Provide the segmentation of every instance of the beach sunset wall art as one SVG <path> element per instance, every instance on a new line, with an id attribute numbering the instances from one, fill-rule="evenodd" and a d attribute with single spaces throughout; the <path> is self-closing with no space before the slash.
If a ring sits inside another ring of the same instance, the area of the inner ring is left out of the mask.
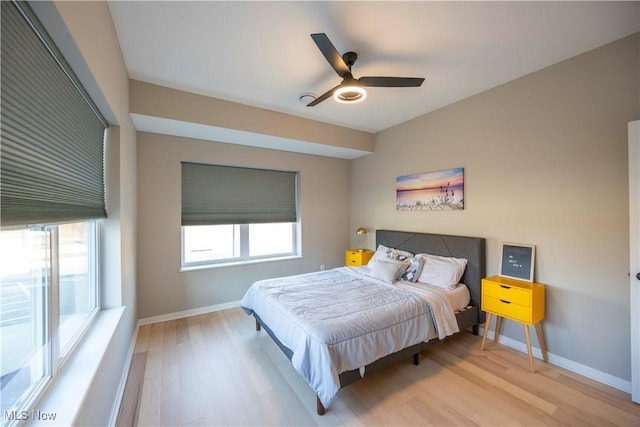
<path id="1" fill-rule="evenodd" d="M 396 180 L 396 191 L 397 199 L 396 206 L 398 211 L 426 211 L 449 210 L 460 210 L 464 209 L 464 167 L 445 170 L 398 177 Z"/>

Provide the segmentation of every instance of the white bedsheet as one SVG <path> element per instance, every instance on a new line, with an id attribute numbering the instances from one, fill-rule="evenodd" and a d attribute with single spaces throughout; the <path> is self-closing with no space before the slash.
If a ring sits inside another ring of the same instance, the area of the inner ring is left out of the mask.
<path id="1" fill-rule="evenodd" d="M 339 388 L 339 373 L 360 368 L 382 357 L 418 343 L 438 336 L 442 337 L 458 331 L 454 313 L 446 299 L 436 292 L 421 291 L 419 296 L 414 289 L 408 289 L 404 284 L 392 285 L 368 277 L 360 271 L 343 267 L 326 271 L 255 282 L 244 297 L 240 305 L 249 313 L 255 312 L 283 344 L 292 351 L 292 365 L 314 390 L 325 407 L 329 405 Z"/>
<path id="2" fill-rule="evenodd" d="M 405 281 L 398 281 L 397 285 L 405 284 L 410 285 L 405 289 L 409 290 L 414 289 L 414 286 L 430 288 L 439 293 L 443 298 L 447 298 L 453 311 L 456 312 L 460 311 L 466 308 L 470 302 L 471 296 L 468 288 L 465 284 L 459 283 L 454 289 L 445 289 L 432 285 L 421 283 L 417 283 Z M 360 267 L 345 267 L 351 271 L 367 275 L 370 275 L 371 271 L 368 266 L 362 266 Z"/>
<path id="3" fill-rule="evenodd" d="M 470 305 L 471 295 L 468 287 L 464 284 L 460 283 L 458 286 L 451 290 L 442 290 L 447 296 L 455 312 L 461 311 Z"/>
<path id="4" fill-rule="evenodd" d="M 395 284 L 400 288 L 406 290 L 423 298 L 428 301 L 430 306 L 434 324 L 436 327 L 438 338 L 442 339 L 459 331 L 459 329 L 455 315 L 450 315 L 456 311 L 452 304 L 452 298 L 449 297 L 446 290 L 433 286 L 410 282 L 402 281 Z"/>

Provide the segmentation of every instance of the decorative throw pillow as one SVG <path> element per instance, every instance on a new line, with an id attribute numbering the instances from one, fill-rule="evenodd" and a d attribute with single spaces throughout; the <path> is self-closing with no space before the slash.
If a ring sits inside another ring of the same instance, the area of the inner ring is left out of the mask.
<path id="1" fill-rule="evenodd" d="M 424 264 L 421 272 L 418 278 L 418 282 L 424 283 L 440 287 L 446 289 L 451 289 L 455 288 L 464 273 L 468 260 L 463 258 L 446 257 L 427 254 L 420 254 L 420 257 L 424 259 Z"/>
<path id="2" fill-rule="evenodd" d="M 410 263 L 401 278 L 403 280 L 413 282 L 417 281 L 422 271 L 424 263 L 424 259 L 419 256 L 415 256 L 417 257 L 412 257 L 405 260 Z"/>
<path id="3" fill-rule="evenodd" d="M 369 267 L 372 267 L 375 262 L 379 260 L 387 261 L 388 260 L 397 260 L 402 261 L 407 260 L 411 257 L 413 257 L 412 253 L 398 249 L 390 248 L 380 244 L 377 248 L 375 253 L 370 260 L 368 264 Z"/>
<path id="4" fill-rule="evenodd" d="M 391 249 L 394 257 L 394 259 L 402 261 L 407 261 L 414 256 L 414 254 L 410 252 L 398 249 Z"/>

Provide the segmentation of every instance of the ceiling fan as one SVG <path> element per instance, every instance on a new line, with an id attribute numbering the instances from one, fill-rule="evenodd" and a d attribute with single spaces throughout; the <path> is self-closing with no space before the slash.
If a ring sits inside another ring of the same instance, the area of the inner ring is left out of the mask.
<path id="1" fill-rule="evenodd" d="M 316 105 L 333 96 L 336 101 L 346 103 L 359 102 L 366 98 L 366 92 L 363 87 L 420 87 L 425 78 L 401 77 L 362 77 L 358 79 L 354 78 L 351 72 L 351 68 L 356 61 L 358 56 L 355 52 L 347 52 L 343 55 L 340 55 L 325 33 L 318 33 L 310 35 L 321 52 L 339 76 L 343 79 L 341 83 L 323 94 L 307 104 L 308 108 Z"/>

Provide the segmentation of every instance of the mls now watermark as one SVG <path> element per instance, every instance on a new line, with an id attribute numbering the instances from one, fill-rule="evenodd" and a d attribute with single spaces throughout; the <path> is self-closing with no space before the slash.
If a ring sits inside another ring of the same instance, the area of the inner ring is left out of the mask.
<path id="1" fill-rule="evenodd" d="M 32 420 L 41 421 L 53 421 L 56 419 L 57 413 L 53 412 L 45 412 L 37 410 L 25 410 L 21 411 L 15 410 L 11 410 L 9 411 L 5 411 L 4 415 L 5 421 L 28 421 Z"/>

